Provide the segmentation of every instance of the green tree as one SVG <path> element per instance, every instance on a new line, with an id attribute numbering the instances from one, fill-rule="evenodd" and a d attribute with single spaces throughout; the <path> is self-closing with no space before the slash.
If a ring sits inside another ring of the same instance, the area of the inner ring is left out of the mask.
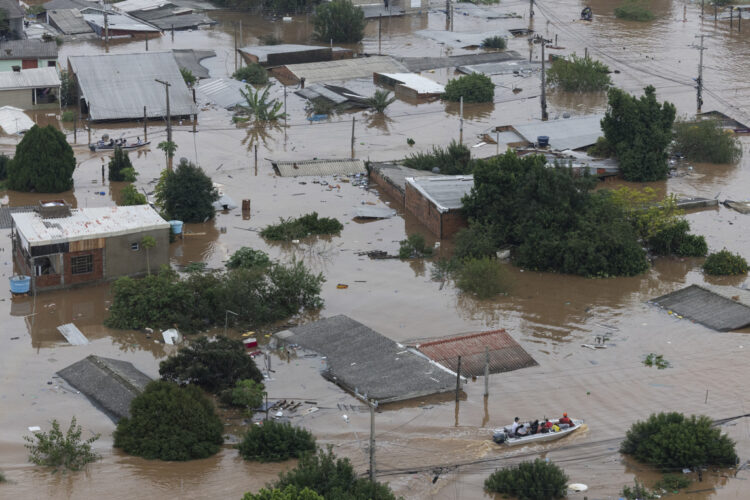
<path id="1" fill-rule="evenodd" d="M 728 466 L 735 465 L 738 459 L 735 449 L 735 443 L 726 435 L 722 435 L 721 429 L 713 426 L 711 419 L 705 416 L 695 416 L 687 417 L 680 413 L 673 412 L 653 414 L 645 421 L 638 421 L 632 425 L 620 447 L 620 452 L 628 455 L 632 455 L 636 460 L 666 469 L 677 469 L 700 466 Z"/>
<path id="2" fill-rule="evenodd" d="M 493 37 L 488 37 L 483 40 L 481 44 L 482 48 L 504 50 L 507 46 L 507 42 L 505 38 L 501 36 L 491 36 Z"/>
<path id="3" fill-rule="evenodd" d="M 173 158 L 178 147 L 176 143 L 172 141 L 161 141 L 157 146 L 158 149 L 164 151 L 166 159 L 167 165 L 167 169 L 171 171 Z"/>
<path id="4" fill-rule="evenodd" d="M 316 9 L 313 20 L 314 26 L 314 35 L 317 40 L 325 42 L 348 43 L 356 43 L 361 41 L 364 35 L 365 20 L 363 10 L 358 6 L 353 5 L 350 0 L 332 0 L 332 1 L 320 4 Z"/>
<path id="5" fill-rule="evenodd" d="M 612 84 L 608 66 L 589 57 L 579 57 L 574 53 L 568 58 L 555 58 L 547 71 L 547 84 L 554 87 L 558 87 L 566 91 L 582 92 L 606 90 Z"/>
<path id="6" fill-rule="evenodd" d="M 260 85 L 268 83 L 268 73 L 264 67 L 257 63 L 252 63 L 240 68 L 232 74 L 232 78 L 254 85 Z"/>
<path id="7" fill-rule="evenodd" d="M 7 179 L 8 175 L 8 166 L 10 162 L 10 158 L 4 154 L 0 154 L 0 181 Z"/>
<path id="8" fill-rule="evenodd" d="M 65 69 L 60 72 L 61 87 L 60 90 L 60 100 L 63 107 L 76 104 L 76 99 L 77 91 L 74 79 L 69 74 Z"/>
<path id="9" fill-rule="evenodd" d="M 242 247 L 231 255 L 226 264 L 227 269 L 235 269 L 239 268 L 246 269 L 264 269 L 271 265 L 271 261 L 269 257 L 265 252 L 247 247 Z"/>
<path id="10" fill-rule="evenodd" d="M 433 146 L 431 151 L 426 153 L 420 152 L 407 156 L 403 161 L 403 165 L 409 168 L 420 170 L 432 171 L 437 168 L 439 173 L 446 175 L 453 175 L 468 174 L 472 172 L 473 164 L 469 148 L 465 145 L 452 140 L 446 149 L 439 146 Z"/>
<path id="11" fill-rule="evenodd" d="M 674 125 L 674 140 L 673 151 L 681 154 L 691 161 L 725 164 L 737 162 L 742 155 L 742 146 L 737 138 L 719 124 L 717 120 L 707 119 L 706 120 L 692 121 L 678 120 Z"/>
<path id="12" fill-rule="evenodd" d="M 184 80 L 188 87 L 191 87 L 196 83 L 197 79 L 193 74 L 191 70 L 186 68 L 185 68 L 180 67 L 180 72 Z"/>
<path id="13" fill-rule="evenodd" d="M 406 259 L 430 257 L 433 253 L 433 248 L 427 245 L 424 236 L 418 233 L 413 233 L 405 239 L 400 241 L 399 256 L 400 259 Z"/>
<path id="14" fill-rule="evenodd" d="M 469 103 L 492 102 L 494 97 L 494 84 L 489 77 L 480 73 L 473 73 L 449 80 L 445 88 L 445 92 L 442 96 L 443 99 L 450 101 L 459 102 L 462 96 L 464 102 Z"/>
<path id="15" fill-rule="evenodd" d="M 269 100 L 268 93 L 271 87 L 267 86 L 262 90 L 255 90 L 251 85 L 246 85 L 244 90 L 240 88 L 240 93 L 246 101 L 246 105 L 241 105 L 240 109 L 245 113 L 254 119 L 256 123 L 273 122 L 284 119 L 286 115 L 280 111 L 283 106 L 282 100 L 274 99 Z"/>
<path id="16" fill-rule="evenodd" d="M 213 341 L 204 336 L 192 341 L 187 347 L 183 347 L 174 355 L 161 362 L 159 372 L 162 379 L 183 384 L 190 384 L 199 386 L 212 393 L 218 393 L 224 389 L 233 387 L 240 380 L 250 379 L 256 382 L 261 382 L 263 377 L 251 357 L 247 355 L 244 345 L 241 341 L 219 336 Z"/>
<path id="17" fill-rule="evenodd" d="M 242 500 L 324 500 L 326 499 L 309 488 L 305 488 L 300 490 L 291 484 L 282 490 L 277 488 L 269 489 L 262 489 L 256 494 L 251 493 L 249 492 L 244 495 Z"/>
<path id="18" fill-rule="evenodd" d="M 35 125 L 27 132 L 17 146 L 14 158 L 8 164 L 8 188 L 19 191 L 33 191 L 41 193 L 56 193 L 66 191 L 73 187 L 73 180 L 72 176 L 76 163 L 72 148 L 67 142 L 64 134 L 50 125 L 43 127 Z"/>
<path id="19" fill-rule="evenodd" d="M 248 379 L 246 380 L 238 380 L 236 384 L 233 388 L 224 389 L 220 394 L 220 399 L 222 403 L 237 407 L 245 408 L 252 415 L 252 409 L 260 407 L 263 402 L 263 398 L 265 394 L 265 389 L 264 384 Z"/>
<path id="20" fill-rule="evenodd" d="M 679 219 L 661 228 L 646 240 L 651 251 L 657 255 L 675 255 L 685 257 L 702 257 L 706 255 L 708 251 L 708 247 L 704 237 L 699 235 L 689 234 L 690 226 L 688 221 L 684 219 Z"/>
<path id="21" fill-rule="evenodd" d="M 156 247 L 156 241 L 154 237 L 147 235 L 142 238 L 141 243 L 141 247 L 145 249 L 146 253 L 147 265 L 147 272 L 149 276 L 151 274 L 150 263 L 150 249 Z"/>
<path id="22" fill-rule="evenodd" d="M 119 147 L 115 147 L 113 155 L 108 164 L 108 180 L 112 182 L 127 181 L 133 182 L 135 179 L 131 180 L 127 178 L 128 174 L 128 169 L 133 170 L 133 166 L 129 157 L 128 152 Z"/>
<path id="23" fill-rule="evenodd" d="M 147 204 L 147 200 L 145 194 L 139 192 L 131 183 L 121 189 L 120 194 L 120 200 L 118 204 L 119 206 L 123 206 L 142 205 Z"/>
<path id="24" fill-rule="evenodd" d="M 732 253 L 725 248 L 718 252 L 711 253 L 707 258 L 703 266 L 705 273 L 711 275 L 739 275 L 748 273 L 748 263 L 741 255 Z"/>
<path id="25" fill-rule="evenodd" d="M 325 235 L 338 234 L 343 229 L 343 225 L 335 218 L 319 217 L 316 211 L 299 217 L 295 219 L 280 219 L 279 223 L 266 226 L 260 233 L 261 237 L 274 241 L 289 241 L 316 235 Z"/>
<path id="26" fill-rule="evenodd" d="M 376 90 L 374 95 L 366 100 L 367 105 L 378 113 L 384 113 L 385 109 L 391 104 L 396 101 L 396 96 L 390 97 L 390 92 L 378 89 Z"/>
<path id="27" fill-rule="evenodd" d="M 488 257 L 478 259 L 474 258 L 466 259 L 460 263 L 460 266 L 456 272 L 456 285 L 462 292 L 471 294 L 480 299 L 486 299 L 494 297 L 502 293 L 507 293 L 508 289 L 507 279 L 503 270 L 500 262 L 496 259 Z"/>
<path id="28" fill-rule="evenodd" d="M 298 458 L 303 454 L 316 451 L 315 439 L 311 433 L 305 429 L 293 426 L 287 422 L 277 422 L 273 420 L 268 420 L 259 425 L 254 425 L 250 427 L 237 447 L 241 456 L 246 460 L 265 462 L 274 462 L 283 461 L 293 458 Z"/>
<path id="29" fill-rule="evenodd" d="M 158 183 L 155 192 L 156 202 L 163 210 L 169 219 L 181 220 L 185 222 L 203 222 L 213 218 L 215 214 L 213 203 L 219 196 L 211 180 L 202 169 L 191 162 L 182 159 L 174 172 L 168 171 L 163 172 L 163 180 Z"/>
<path id="30" fill-rule="evenodd" d="M 517 465 L 497 470 L 486 479 L 484 486 L 490 492 L 513 496 L 527 500 L 551 500 L 565 497 L 568 478 L 562 469 L 553 463 L 540 459 L 532 461 L 522 462 Z"/>
<path id="31" fill-rule="evenodd" d="M 82 429 L 74 416 L 67 431 L 63 433 L 57 420 L 53 418 L 52 429 L 48 432 L 35 431 L 32 437 L 24 436 L 25 446 L 29 451 L 29 461 L 37 465 L 53 467 L 55 471 L 59 469 L 70 470 L 80 470 L 87 464 L 102 457 L 92 450 L 92 445 L 101 435 L 96 434 L 87 439 L 82 441 Z"/>
<path id="32" fill-rule="evenodd" d="M 319 449 L 317 454 L 306 454 L 301 457 L 296 467 L 286 472 L 280 473 L 279 480 L 274 483 L 272 487 L 283 490 L 289 486 L 294 486 L 299 490 L 309 488 L 327 499 L 346 500 L 395 500 L 395 496 L 388 485 L 378 482 L 372 483 L 367 479 L 359 477 L 348 459 L 343 459 L 336 457 L 329 447 L 328 451 Z"/>
<path id="33" fill-rule="evenodd" d="M 146 387 L 144 391 L 133 399 L 130 408 L 130 416 L 120 420 L 114 433 L 114 447 L 120 448 L 127 453 L 149 459 L 156 459 L 172 461 L 184 461 L 209 457 L 218 452 L 223 441 L 223 424 L 216 414 L 212 402 L 203 394 L 199 388 L 191 385 L 181 387 L 174 383 L 162 381 L 152 381 Z"/>
<path id="34" fill-rule="evenodd" d="M 666 102 L 661 104 L 657 101 L 654 87 L 649 85 L 645 89 L 645 94 L 638 99 L 617 88 L 611 88 L 608 93 L 608 108 L 601 124 L 607 142 L 613 150 L 618 160 L 620 169 L 625 179 L 630 181 L 645 182 L 665 179 L 669 170 L 667 149 L 672 140 L 672 129 L 676 112 L 674 105 Z"/>

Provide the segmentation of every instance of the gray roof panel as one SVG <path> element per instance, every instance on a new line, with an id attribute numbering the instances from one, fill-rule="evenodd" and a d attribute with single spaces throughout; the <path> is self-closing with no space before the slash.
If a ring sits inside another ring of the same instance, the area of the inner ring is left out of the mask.
<path id="1" fill-rule="evenodd" d="M 592 145 L 603 135 L 600 122 L 604 115 L 592 115 L 547 121 L 539 121 L 532 123 L 520 125 L 512 126 L 527 142 L 536 143 L 539 136 L 549 136 L 549 143 L 551 148 L 556 150 L 577 149 Z"/>
<path id="2" fill-rule="evenodd" d="M 462 208 L 462 199 L 465 195 L 469 194 L 474 185 L 474 180 L 472 175 L 456 175 L 454 176 L 412 177 L 406 178 L 406 183 L 420 192 L 423 196 L 434 204 L 439 212 L 443 213 L 448 211 Z"/>
<path id="3" fill-rule="evenodd" d="M 28 39 L 26 40 L 19 40 L 0 42 L 0 60 L 23 59 L 39 58 L 44 59 L 56 59 L 58 56 L 58 47 L 55 41 L 45 42 L 40 39 Z"/>

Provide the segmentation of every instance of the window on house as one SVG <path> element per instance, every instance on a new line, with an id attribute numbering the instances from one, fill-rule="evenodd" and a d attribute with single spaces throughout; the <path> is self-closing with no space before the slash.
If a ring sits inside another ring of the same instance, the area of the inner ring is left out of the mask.
<path id="1" fill-rule="evenodd" d="M 50 67 L 56 67 L 56 61 L 47 61 L 47 66 Z"/>
<path id="2" fill-rule="evenodd" d="M 131 250 L 134 251 L 138 251 L 139 249 L 139 243 L 137 242 L 133 242 L 135 243 L 131 243 Z"/>
<path id="3" fill-rule="evenodd" d="M 93 272 L 93 255 L 89 254 L 90 255 L 86 255 L 74 257 L 71 258 L 71 272 L 73 275 L 84 274 Z"/>

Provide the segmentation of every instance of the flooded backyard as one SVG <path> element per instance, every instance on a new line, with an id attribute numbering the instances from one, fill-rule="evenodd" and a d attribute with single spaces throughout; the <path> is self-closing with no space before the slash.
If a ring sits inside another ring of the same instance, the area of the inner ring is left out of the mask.
<path id="1" fill-rule="evenodd" d="M 721 333 L 667 313 L 646 301 L 693 284 L 747 286 L 747 278 L 714 279 L 703 276 L 700 259 L 659 258 L 643 276 L 596 280 L 505 266 L 510 294 L 487 302 L 462 294 L 452 285 L 432 281 L 430 261 L 373 260 L 358 254 L 376 249 L 398 254 L 399 241 L 414 233 L 429 234 L 426 228 L 385 193 L 344 182 L 314 183 L 315 177 L 279 177 L 268 159 L 351 158 L 352 117 L 355 121 L 354 156 L 368 161 L 394 160 L 459 138 L 459 109 L 438 101 L 413 103 L 397 100 L 382 118 L 366 111 L 347 112 L 317 123 L 306 120 L 305 101 L 292 93 L 297 87 L 287 89 L 288 125 L 262 129 L 233 125 L 231 112 L 200 101 L 197 124 L 175 121 L 173 134 L 180 156 L 196 162 L 235 200 L 251 200 L 249 219 L 237 209 L 218 213 L 214 221 L 185 225 L 186 235 L 169 246 L 172 267 L 201 262 L 218 269 L 236 249 L 249 245 L 285 262 L 295 257 L 325 276 L 323 310 L 294 319 L 297 324 L 342 313 L 398 342 L 503 328 L 538 362 L 538 366 L 491 376 L 486 400 L 483 379 L 468 383 L 458 404 L 451 395 L 385 405 L 376 413 L 377 475 L 404 498 L 487 498 L 482 482 L 497 467 L 540 456 L 561 465 L 573 483 L 585 483 L 590 489 L 568 498 L 617 499 L 624 484 L 658 479 L 659 473 L 623 458 L 617 449 L 629 425 L 655 411 L 677 411 L 723 419 L 750 413 L 744 382 L 750 375 L 750 329 Z M 158 361 L 178 349 L 139 332 L 111 330 L 102 325 L 111 301 L 110 286 L 106 284 L 13 299 L 5 285 L 0 292 L 0 467 L 10 482 L 0 485 L 0 498 L 112 498 L 240 498 L 245 491 L 256 491 L 294 463 L 266 464 L 244 461 L 229 444 L 213 458 L 181 463 L 142 460 L 112 449 L 113 422 L 54 374 L 59 370 L 91 354 L 129 361 L 151 377 L 158 377 Z M 694 114 L 699 34 L 706 34 L 704 111 L 717 110 L 748 123 L 749 29 L 730 31 L 728 21 L 699 20 L 700 4 L 688 3 L 684 22 L 682 1 L 651 1 L 657 20 L 642 24 L 615 19 L 616 0 L 539 2 L 530 22 L 527 2 L 506 1 L 485 10 L 520 15 L 518 19 L 488 19 L 457 4 L 454 32 L 483 32 L 503 28 L 532 28 L 564 47 L 554 53 L 588 53 L 611 67 L 614 84 L 634 93 L 654 84 L 659 99 L 674 102 L 680 115 Z M 290 419 L 352 462 L 359 473 L 367 472 L 370 415 L 357 399 L 321 377 L 322 359 L 300 353 L 290 359 L 272 356 L 275 372 L 267 383 L 269 398 L 314 401 L 319 411 Z M 313 26 L 304 14 L 288 22 L 219 11 L 209 13 L 218 25 L 149 41 L 149 50 L 213 49 L 218 56 L 202 61 L 214 78 L 234 72 L 235 21 L 242 20 L 241 46 L 256 44 L 260 36 L 272 34 L 288 43 L 312 43 Z M 85 430 L 103 435 L 94 448 L 104 457 L 82 473 L 52 474 L 28 464 L 22 438 L 30 425 L 46 428 L 54 417 L 65 425 L 74 414 Z M 473 147 L 487 128 L 539 118 L 539 75 L 527 77 L 495 76 L 495 103 L 464 106 L 463 142 Z M 685 164 L 669 181 L 629 185 L 681 196 L 749 200 L 750 155 L 735 165 Z M 382 20 L 381 53 L 401 57 L 460 55 L 477 51 L 446 47 L 413 33 L 419 30 L 445 30 L 444 3 L 433 1 L 428 12 Z M 492 428 L 511 423 L 515 416 L 556 416 L 564 411 L 587 422 L 584 429 L 556 443 L 505 449 L 490 441 Z M 108 157 L 87 150 L 87 131 L 77 130 L 75 190 L 53 196 L 79 207 L 112 206 L 123 184 L 104 181 L 101 171 Z M 705 235 L 710 250 L 728 249 L 750 259 L 750 216 L 720 206 L 686 214 L 693 233 Z M 280 245 L 265 241 L 257 231 L 281 218 L 295 217 L 313 210 L 344 223 L 341 235 Z M 747 470 L 709 470 L 675 499 L 747 499 Z M 605 112 L 606 94 L 580 95 L 554 91 L 548 97 L 550 117 Z M 137 188 L 151 194 L 166 159 L 155 147 L 129 155 L 139 174 Z M 750 455 L 750 419 L 739 418 L 721 426 L 735 441 L 743 464 Z M 92 124 L 92 137 L 143 137 L 143 123 Z M 397 217 L 365 223 L 354 222 L 354 209 L 364 203 L 397 208 Z M 100 41 L 68 41 L 60 47 L 60 62 L 72 55 L 97 54 L 106 50 Z M 352 47 L 360 53 L 378 54 L 378 19 L 369 21 L 364 42 Z M 56 327 L 74 321 L 91 344 L 68 346 Z M 14 274 L 10 237 L 0 239 L 2 280 Z M 7 191 L 11 206 L 32 205 L 50 196 Z M 109 53 L 141 52 L 145 41 L 113 40 Z M 662 371 L 642 365 L 651 352 L 661 353 L 673 366 Z M 345 82 L 348 88 L 367 96 L 377 88 L 370 78 Z M 147 136 L 154 144 L 166 139 L 165 124 L 151 120 Z M 443 85 L 454 76 L 454 67 L 422 73 Z M 531 53 L 526 38 L 514 38 L 507 47 L 526 57 Z M 495 155 L 495 144 L 470 148 L 474 157 Z M 17 137 L 0 137 L 0 151 L 13 152 Z M 581 348 L 602 336 L 608 337 L 606 350 Z M 577 21 L 585 4 L 594 9 L 593 23 Z M 263 344 L 280 324 L 256 333 Z M 269 94 L 283 100 L 284 88 L 276 82 Z M 59 123 L 55 117 L 38 113 L 39 123 Z M 437 253 L 448 255 L 451 244 L 445 240 Z M 532 46 L 531 58 L 540 59 L 539 46 Z M 62 126 L 72 144 L 73 128 Z M 740 137 L 746 153 L 750 138 Z"/>

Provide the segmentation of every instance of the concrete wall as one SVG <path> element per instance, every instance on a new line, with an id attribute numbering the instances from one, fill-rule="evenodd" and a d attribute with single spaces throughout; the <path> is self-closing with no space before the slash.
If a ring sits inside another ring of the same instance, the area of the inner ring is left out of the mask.
<path id="1" fill-rule="evenodd" d="M 22 67 L 23 65 L 21 59 L 10 59 L 6 60 L 0 60 L 0 72 L 7 71 L 12 71 L 12 66 L 17 66 Z M 37 59 L 37 67 L 41 68 L 49 66 L 49 62 L 53 62 L 55 67 L 57 66 L 57 59 Z"/>
<path id="2" fill-rule="evenodd" d="M 33 100 L 33 89 L 21 89 L 19 90 L 14 90 L 0 91 L 0 106 L 12 106 L 23 109 L 34 109 Z"/>
<path id="3" fill-rule="evenodd" d="M 140 243 L 144 236 L 152 236 L 156 241 L 156 247 L 149 249 L 149 259 L 152 273 L 157 271 L 161 265 L 168 264 L 169 234 L 169 227 L 161 230 L 156 230 L 113 237 L 106 239 L 105 256 L 105 269 L 104 278 L 111 279 L 126 275 L 130 276 L 143 274 L 147 272 L 146 250 L 141 247 Z M 138 243 L 139 249 L 135 251 L 130 248 L 132 243 Z"/>
<path id="4" fill-rule="evenodd" d="M 441 239 L 446 239 L 450 238 L 462 228 L 467 226 L 467 222 L 459 210 L 452 210 L 445 213 L 440 213 L 435 206 L 410 184 L 407 182 L 404 198 L 405 209 L 415 215 L 420 222 L 425 225 L 432 234 Z"/>

